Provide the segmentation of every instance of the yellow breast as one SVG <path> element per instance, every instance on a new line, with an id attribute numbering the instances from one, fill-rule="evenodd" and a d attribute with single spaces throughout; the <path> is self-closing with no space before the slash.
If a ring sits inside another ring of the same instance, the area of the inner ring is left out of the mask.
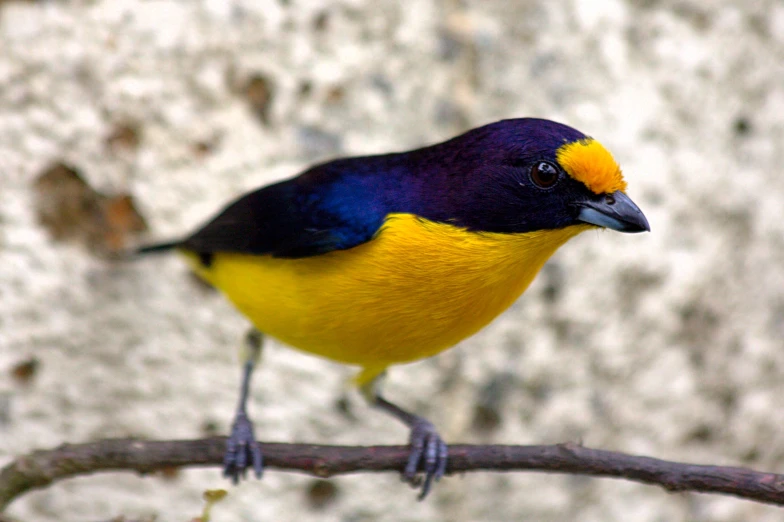
<path id="1" fill-rule="evenodd" d="M 344 363 L 360 365 L 371 375 L 392 364 L 411 361 L 436 354 L 478 331 L 514 302 L 528 286 L 548 258 L 567 240 L 592 226 L 578 225 L 563 229 L 519 234 L 477 233 L 450 225 L 431 222 L 409 214 L 395 214 L 388 217 L 382 228 L 372 240 L 351 249 L 301 259 L 287 259 L 241 254 L 217 253 L 208 269 L 193 255 L 188 256 L 196 272 L 224 293 L 259 330 L 301 350 Z"/>

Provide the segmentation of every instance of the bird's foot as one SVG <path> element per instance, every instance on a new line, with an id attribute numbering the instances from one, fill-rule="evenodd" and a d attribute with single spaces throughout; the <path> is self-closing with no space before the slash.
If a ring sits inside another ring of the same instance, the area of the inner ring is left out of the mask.
<path id="1" fill-rule="evenodd" d="M 236 485 L 240 478 L 245 478 L 248 468 L 252 466 L 257 478 L 261 478 L 263 469 L 263 463 L 260 445 L 255 438 L 253 424 L 244 412 L 240 411 L 236 416 L 232 427 L 232 431 L 227 441 L 223 472 L 224 476 L 231 479 Z"/>
<path id="2" fill-rule="evenodd" d="M 445 475 L 448 453 L 448 447 L 438 433 L 434 425 L 424 418 L 418 417 L 411 426 L 410 442 L 411 450 L 403 475 L 403 480 L 415 487 L 421 487 L 419 500 L 423 500 L 429 492 L 433 481 L 437 481 Z M 416 472 L 420 469 L 424 472 L 424 478 L 418 477 Z"/>

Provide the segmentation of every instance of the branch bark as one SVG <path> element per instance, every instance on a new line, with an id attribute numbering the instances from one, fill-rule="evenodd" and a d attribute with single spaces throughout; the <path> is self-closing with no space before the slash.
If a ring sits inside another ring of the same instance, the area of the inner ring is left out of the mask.
<path id="1" fill-rule="evenodd" d="M 450 445 L 448 474 L 476 471 L 539 471 L 619 478 L 660 486 L 670 491 L 685 491 L 726 494 L 750 500 L 784 506 L 784 475 L 760 472 L 742 468 L 688 464 L 589 448 L 571 443 L 537 446 L 475 445 Z M 52 450 L 40 450 L 18 458 L 0 471 L 0 513 L 16 498 L 28 491 L 45 487 L 64 478 L 104 471 L 135 471 L 142 475 L 166 468 L 221 465 L 225 446 L 225 437 L 195 440 L 165 441 L 148 441 L 132 439 L 116 439 L 76 445 L 66 444 Z M 384 446 L 362 447 L 266 443 L 261 445 L 266 467 L 306 473 L 321 477 L 358 472 L 401 471 L 408 455 L 408 446 Z"/>

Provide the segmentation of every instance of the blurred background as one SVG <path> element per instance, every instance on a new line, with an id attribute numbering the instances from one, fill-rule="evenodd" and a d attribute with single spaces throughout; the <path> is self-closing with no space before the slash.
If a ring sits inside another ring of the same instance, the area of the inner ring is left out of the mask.
<path id="1" fill-rule="evenodd" d="M 387 395 L 433 420 L 448 442 L 533 444 L 581 441 L 588 446 L 706 464 L 737 465 L 784 473 L 784 5 L 781 1 L 625 0 L 568 1 L 348 0 L 343 1 L 253 0 L 0 1 L 0 464 L 31 450 L 110 437 L 191 438 L 228 433 L 240 379 L 236 353 L 248 325 L 220 296 L 197 282 L 176 255 L 118 263 L 111 254 L 143 240 L 172 238 L 199 225 L 231 197 L 331 157 L 402 150 L 440 141 L 476 126 L 507 117 L 540 116 L 569 124 L 600 140 L 620 160 L 633 198 L 651 221 L 651 234 L 584 233 L 557 253 L 528 292 L 501 318 L 472 339 L 434 359 L 391 369 Z M 527 473 L 476 473 L 447 478 L 424 503 L 394 474 L 345 476 L 331 481 L 269 470 L 263 480 L 244 483 L 213 509 L 213 520 L 339 521 L 498 520 L 575 521 L 781 521 L 780 509 L 726 497 L 672 493 L 623 481 Z M 408 433 L 391 418 L 371 410 L 344 383 L 353 371 L 271 344 L 255 380 L 251 410 L 261 440 L 347 444 L 402 444 Z M 227 486 L 217 469 L 171 471 L 142 478 L 126 472 L 67 480 L 17 499 L 7 513 L 23 521 L 186 520 L 201 514 L 203 490 Z"/>

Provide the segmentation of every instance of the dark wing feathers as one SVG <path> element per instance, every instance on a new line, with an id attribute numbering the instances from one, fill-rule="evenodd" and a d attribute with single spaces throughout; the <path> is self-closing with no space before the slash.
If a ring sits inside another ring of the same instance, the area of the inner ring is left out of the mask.
<path id="1" fill-rule="evenodd" d="M 313 197 L 315 192 L 303 188 L 296 178 L 263 188 L 248 194 L 233 202 L 202 228 L 181 243 L 179 247 L 202 254 L 210 254 L 218 252 L 233 252 L 291 258 L 311 256 L 354 246 L 370 239 L 373 234 L 358 234 L 350 221 L 325 209 L 325 202 L 319 197 Z"/>

